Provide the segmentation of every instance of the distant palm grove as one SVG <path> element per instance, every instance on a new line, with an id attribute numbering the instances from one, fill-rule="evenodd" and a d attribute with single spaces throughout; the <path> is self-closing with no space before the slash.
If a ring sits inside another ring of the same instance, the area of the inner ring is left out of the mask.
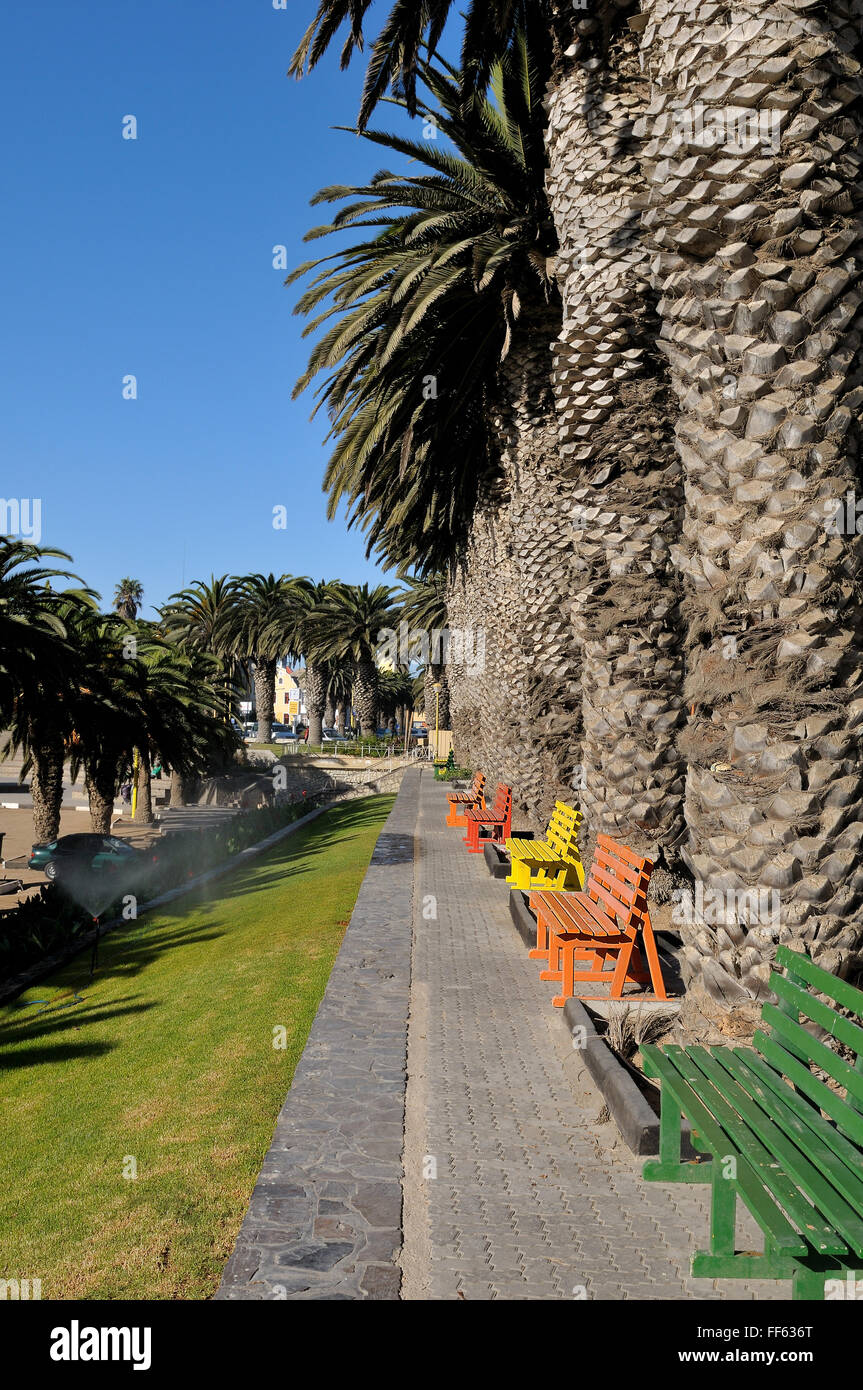
<path id="1" fill-rule="evenodd" d="M 309 239 L 342 234 L 328 255 L 295 271 L 314 346 L 299 391 L 314 385 L 332 426 L 326 483 L 333 511 L 343 502 L 382 562 L 438 586 L 450 628 L 485 630 L 485 670 L 447 667 L 453 734 L 459 759 L 513 785 L 520 813 L 539 825 L 559 794 L 580 801 L 588 840 L 603 830 L 658 859 L 658 892 L 694 881 L 729 899 L 765 888 L 781 894 L 779 923 L 743 922 L 733 907 L 716 922 L 682 925 L 687 985 L 722 1010 L 763 998 L 777 940 L 793 940 L 829 970 L 845 974 L 863 965 L 863 688 L 860 535 L 856 520 L 863 376 L 862 0 L 575 0 L 395 0 L 321 0 L 291 65 L 301 78 L 338 42 L 344 67 L 357 58 L 368 66 L 356 131 L 395 164 L 364 185 L 326 187 L 315 200 L 336 210 Z M 416 117 L 414 139 L 380 129 L 384 98 Z M 462 44 L 458 68 L 443 59 L 454 39 Z"/>
<path id="2" fill-rule="evenodd" d="M 376 661 L 379 630 L 408 619 L 419 603 L 434 617 L 435 586 L 419 581 L 404 588 L 359 586 L 274 575 L 210 578 L 173 595 L 154 622 L 137 617 L 143 591 L 139 581 L 124 578 L 116 587 L 112 612 L 100 612 L 97 596 L 64 567 L 71 557 L 62 552 L 0 537 L 0 728 L 10 731 L 12 750 L 22 752 L 31 781 L 35 839 L 49 842 L 59 835 L 65 763 L 76 777 L 83 770 L 94 833 L 108 834 L 120 781 L 137 765 L 140 820 L 150 820 L 151 769 L 157 764 L 172 775 L 172 803 L 184 804 L 186 779 L 221 772 L 243 746 L 236 714 L 250 677 L 255 686 L 258 744 L 270 742 L 278 660 L 303 659 L 310 746 L 319 743 L 328 708 L 343 733 L 347 715 L 355 708 L 363 737 L 374 738 L 380 720 L 405 722 L 416 701 L 415 680 L 408 667 L 379 669 Z"/>

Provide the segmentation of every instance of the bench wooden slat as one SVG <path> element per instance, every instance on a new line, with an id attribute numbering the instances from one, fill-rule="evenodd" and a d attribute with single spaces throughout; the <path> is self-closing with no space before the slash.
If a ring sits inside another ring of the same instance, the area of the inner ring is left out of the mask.
<path id="1" fill-rule="evenodd" d="M 597 847 L 623 860 L 628 866 L 636 868 L 639 872 L 646 861 L 629 847 L 604 834 L 598 834 L 597 839 Z"/>
<path id="2" fill-rule="evenodd" d="M 812 1146 L 813 1137 L 825 1144 L 825 1150 L 819 1154 L 819 1163 L 833 1185 L 863 1219 L 863 1160 L 859 1152 L 835 1127 L 777 1076 L 762 1059 L 748 1050 L 720 1048 L 713 1049 L 713 1056 L 743 1087 L 777 1125 L 805 1151 Z"/>
<path id="3" fill-rule="evenodd" d="M 786 977 L 773 973 L 770 980 L 771 987 L 779 998 L 792 1005 L 802 1014 L 821 1026 L 829 1034 L 835 1037 L 859 1055 L 863 1054 L 863 1029 L 844 1017 Z"/>
<path id="4" fill-rule="evenodd" d="M 797 1056 L 814 1063 L 845 1087 L 849 1095 L 853 1096 L 858 1103 L 863 1104 L 863 1075 L 832 1051 L 827 1045 L 812 1037 L 801 1025 L 767 1001 L 762 1008 L 762 1022 L 770 1023 L 774 1033 L 779 1035 L 778 1041 Z"/>
<path id="5" fill-rule="evenodd" d="M 753 1040 L 753 1047 L 782 1075 L 786 1077 L 834 1120 L 840 1130 L 850 1139 L 863 1146 L 863 1116 L 810 1071 L 806 1064 L 779 1045 L 776 1040 L 756 1030 Z"/>
<path id="6" fill-rule="evenodd" d="M 764 1175 L 765 1183 L 771 1187 L 773 1159 L 778 1158 L 784 1171 L 785 1195 L 779 1186 L 772 1188 L 787 1212 L 822 1254 L 845 1255 L 852 1249 L 858 1254 L 863 1243 L 863 1221 L 858 1214 L 832 1186 L 827 1178 L 760 1108 L 737 1079 L 730 1076 L 704 1047 L 687 1048 L 685 1055 L 713 1085 L 722 1102 L 736 1113 L 762 1145 L 763 1158 L 759 1168 L 766 1163 L 768 1170 Z M 727 1112 L 722 1115 L 715 1113 L 727 1129 Z"/>
<path id="7" fill-rule="evenodd" d="M 595 936 L 622 938 L 626 935 L 607 918 L 603 918 L 596 910 L 595 905 L 589 899 L 576 901 L 573 894 L 569 902 L 559 905 L 558 918 L 566 930 L 571 933 L 584 933 Z"/>
<path id="8" fill-rule="evenodd" d="M 808 1252 L 807 1244 L 792 1226 L 766 1190 L 745 1154 L 738 1150 L 732 1155 L 727 1155 L 729 1147 L 735 1147 L 729 1140 L 698 1094 L 659 1048 L 653 1045 L 646 1045 L 641 1048 L 646 1070 L 650 1066 L 650 1073 L 659 1077 L 673 1100 L 716 1157 L 713 1162 L 722 1157 L 735 1156 L 737 1177 L 733 1180 L 743 1200 L 776 1247 L 792 1255 L 805 1256 Z"/>
<path id="9" fill-rule="evenodd" d="M 863 992 L 819 967 L 807 957 L 791 950 L 783 944 L 777 947 L 776 962 L 820 992 L 863 1019 Z"/>
<path id="10" fill-rule="evenodd" d="M 592 872 L 597 865 L 612 872 L 618 880 L 623 879 L 632 886 L 636 886 L 640 878 L 640 871 L 625 861 L 618 860 L 598 845 L 595 849 Z"/>

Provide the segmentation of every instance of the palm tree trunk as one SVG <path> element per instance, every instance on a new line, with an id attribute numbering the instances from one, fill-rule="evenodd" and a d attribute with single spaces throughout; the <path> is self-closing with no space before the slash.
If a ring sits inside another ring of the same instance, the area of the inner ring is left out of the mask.
<path id="1" fill-rule="evenodd" d="M 334 724 L 335 716 L 335 710 L 331 700 L 327 699 L 324 716 L 324 726 L 332 730 Z"/>
<path id="2" fill-rule="evenodd" d="M 323 721 L 326 705 L 326 687 L 325 674 L 322 668 L 312 663 L 307 663 L 306 668 L 305 681 L 306 703 L 309 721 L 309 732 L 308 745 L 321 744 Z"/>
<path id="3" fill-rule="evenodd" d="M 275 687 L 277 664 L 276 659 L 256 659 L 254 665 L 254 678 L 258 727 L 256 742 L 266 744 L 272 741 L 272 725 L 275 703 Z"/>
<path id="4" fill-rule="evenodd" d="M 92 833 L 106 835 L 110 832 L 117 786 L 116 761 L 112 759 L 100 759 L 89 763 L 86 768 L 86 788 L 88 796 Z"/>
<path id="5" fill-rule="evenodd" d="M 63 793 L 64 745 L 62 737 L 52 737 L 50 731 L 42 730 L 36 740 L 31 740 L 32 769 L 30 779 L 33 810 L 33 827 L 36 841 L 42 843 L 51 842 L 59 836 Z"/>
<path id="6" fill-rule="evenodd" d="M 339 702 L 336 711 L 336 730 L 340 735 L 344 736 L 346 731 L 346 706 L 344 702 Z"/>
<path id="7" fill-rule="evenodd" d="M 460 763 L 473 769 L 486 770 L 483 748 L 480 741 L 478 710 L 481 697 L 477 677 L 468 667 L 464 644 L 450 644 L 447 661 L 453 741 Z M 470 629 L 475 621 L 476 589 L 471 589 L 468 560 L 463 557 L 459 563 L 454 565 L 448 578 L 446 594 L 447 626 L 451 633 Z"/>
<path id="8" fill-rule="evenodd" d="M 149 750 L 145 749 L 139 749 L 138 753 L 136 806 L 134 819 L 136 823 L 147 824 L 152 824 L 154 819 L 152 805 L 151 765 Z"/>
<path id="9" fill-rule="evenodd" d="M 184 773 L 177 769 L 172 769 L 171 773 L 170 796 L 170 804 L 172 808 L 185 806 L 186 802 L 186 789 Z"/>
<path id="10" fill-rule="evenodd" d="M 355 685 L 354 690 L 356 707 L 360 724 L 361 738 L 373 738 L 375 734 L 378 701 L 377 678 L 377 669 L 373 660 L 367 658 L 358 660 L 355 667 Z"/>
<path id="11" fill-rule="evenodd" d="M 573 511 L 571 575 L 573 634 L 580 656 L 582 739 L 573 785 L 585 815 L 581 852 L 590 854 L 596 834 L 602 831 L 674 866 L 683 831 L 684 765 L 676 746 L 676 731 L 683 719 L 679 582 L 670 554 L 679 532 L 683 500 L 680 463 L 674 446 L 674 406 L 664 363 L 654 347 L 658 323 L 652 301 L 649 256 L 639 224 L 643 182 L 633 130 L 634 118 L 646 109 L 649 91 L 639 68 L 638 41 L 621 14 L 606 13 L 601 24 L 573 21 L 583 36 L 561 61 L 561 77 L 549 103 L 549 195 L 560 242 L 556 271 L 564 303 L 564 321 L 556 352 L 556 386 L 561 422 L 561 449 L 578 472 Z M 561 35 L 565 45 L 577 34 Z"/>
<path id="12" fill-rule="evenodd" d="M 861 141 L 859 33 L 845 3 L 789 8 L 772 0 L 714 4 L 708 26 L 691 5 L 646 0 L 642 46 L 654 84 L 649 118 L 641 125 L 650 199 L 645 219 L 654 245 L 664 347 L 680 406 L 677 440 L 687 490 L 679 563 L 687 582 L 687 794 L 688 862 L 711 913 L 679 913 L 693 989 L 708 1016 L 735 1006 L 750 1014 L 765 995 L 777 940 L 797 941 L 826 969 L 843 974 L 861 963 L 863 866 L 858 808 L 862 718 L 860 539 L 831 524 L 830 512 L 859 484 L 861 351 Z M 693 124 L 706 112 L 713 133 L 709 145 Z M 777 892 L 779 914 L 754 910 Z M 750 105 L 740 113 L 728 105 L 738 91 Z"/>
<path id="13" fill-rule="evenodd" d="M 578 723 L 576 674 L 569 619 L 571 556 L 571 537 L 567 521 L 571 506 L 572 483 L 559 451 L 559 423 L 552 387 L 552 346 L 560 327 L 560 313 L 552 306 L 547 313 L 524 314 L 512 349 L 500 372 L 499 410 L 491 418 L 500 449 L 501 487 L 484 495 L 473 526 L 465 576 L 468 598 L 485 641 L 484 668 L 479 675 L 478 719 L 481 766 L 491 782 L 503 781 L 513 786 L 514 805 L 522 823 L 540 829 L 558 796 L 569 795 L 571 744 L 558 736 L 561 723 L 569 734 Z M 542 699 L 557 712 L 558 728 L 542 725 L 536 708 Z"/>

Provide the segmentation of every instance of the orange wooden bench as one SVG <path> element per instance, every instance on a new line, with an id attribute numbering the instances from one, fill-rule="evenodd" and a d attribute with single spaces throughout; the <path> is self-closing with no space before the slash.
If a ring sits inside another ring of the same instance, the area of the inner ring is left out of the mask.
<path id="1" fill-rule="evenodd" d="M 469 790 L 465 792 L 451 792 L 447 794 L 448 810 L 446 825 L 467 827 L 466 810 L 473 807 L 485 808 L 484 793 L 486 778 L 482 772 L 475 772 Z"/>
<path id="2" fill-rule="evenodd" d="M 482 853 L 486 843 L 503 844 L 511 834 L 512 820 L 512 788 L 503 784 L 498 784 L 494 803 L 491 809 L 472 808 L 467 810 L 467 835 L 463 837 L 470 853 Z"/>
<path id="3" fill-rule="evenodd" d="M 610 994 L 579 996 L 590 999 L 622 999 L 625 983 L 653 984 L 653 995 L 659 1001 L 667 997 L 647 903 L 647 890 L 654 863 L 604 835 L 598 836 L 585 892 L 531 892 L 528 903 L 537 916 L 537 944 L 530 957 L 547 960 L 548 968 L 540 973 L 543 980 L 562 980 L 562 993 L 551 1001 L 560 1008 L 574 995 L 575 982 L 610 984 Z M 576 969 L 576 959 L 587 962 L 586 968 Z M 605 969 L 610 959 L 614 968 Z"/>

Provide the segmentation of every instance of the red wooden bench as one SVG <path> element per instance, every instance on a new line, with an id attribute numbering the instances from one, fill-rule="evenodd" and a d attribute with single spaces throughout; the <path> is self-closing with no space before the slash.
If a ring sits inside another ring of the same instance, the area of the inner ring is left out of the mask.
<path id="1" fill-rule="evenodd" d="M 469 790 L 465 792 L 451 792 L 447 793 L 448 809 L 446 825 L 467 827 L 466 810 L 473 807 L 485 808 L 484 793 L 486 778 L 482 772 L 475 772 Z"/>
<path id="2" fill-rule="evenodd" d="M 491 809 L 472 808 L 467 810 L 467 835 L 463 837 L 470 853 L 482 853 L 486 843 L 504 844 L 511 834 L 512 820 L 512 788 L 503 784 L 498 784 L 494 803 Z"/>
<path id="3" fill-rule="evenodd" d="M 530 957 L 547 960 L 548 968 L 541 972 L 541 979 L 562 981 L 562 993 L 551 1002 L 561 1008 L 574 993 L 575 982 L 602 983 L 611 986 L 609 994 L 579 997 L 622 999 L 625 983 L 652 984 L 655 998 L 664 1001 L 667 997 L 647 903 L 647 890 L 654 863 L 604 835 L 598 836 L 585 892 L 532 892 L 528 901 L 537 918 L 537 944 Z M 576 970 L 576 959 L 587 963 L 585 968 Z M 613 969 L 605 969 L 610 959 Z"/>

